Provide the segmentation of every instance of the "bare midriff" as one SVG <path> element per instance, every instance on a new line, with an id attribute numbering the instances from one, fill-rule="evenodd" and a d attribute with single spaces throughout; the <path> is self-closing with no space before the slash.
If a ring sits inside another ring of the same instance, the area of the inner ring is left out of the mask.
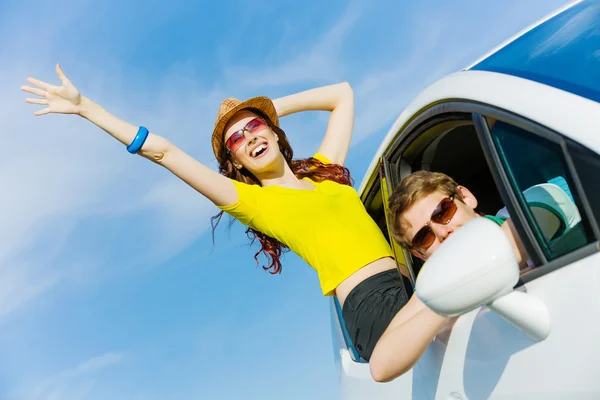
<path id="1" fill-rule="evenodd" d="M 366 265 L 351 275 L 339 284 L 335 290 L 340 304 L 343 307 L 345 299 L 352 290 L 359 284 L 372 276 L 385 271 L 394 269 L 397 270 L 396 261 L 390 257 L 385 257 L 372 262 Z"/>

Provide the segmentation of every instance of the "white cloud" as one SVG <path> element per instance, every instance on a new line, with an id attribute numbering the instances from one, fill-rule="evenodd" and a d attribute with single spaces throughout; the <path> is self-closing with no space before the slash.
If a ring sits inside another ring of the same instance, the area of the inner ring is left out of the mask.
<path id="1" fill-rule="evenodd" d="M 162 184 L 154 186 L 142 199 L 141 205 L 151 210 L 156 209 L 161 210 L 161 239 L 155 250 L 165 256 L 179 252 L 190 244 L 192 240 L 209 229 L 209 217 L 219 211 L 210 201 L 200 195 L 181 181 L 171 179 Z M 163 261 L 154 258 L 155 264 Z"/>
<path id="2" fill-rule="evenodd" d="M 402 61 L 394 64 L 390 67 L 373 69 L 366 75 L 355 88 L 357 102 L 356 122 L 353 140 L 353 147 L 379 130 L 388 126 L 416 94 L 427 85 L 452 70 L 461 54 L 457 52 L 440 51 L 439 43 L 447 28 L 449 21 L 434 15 L 428 15 L 429 22 L 425 23 L 416 17 L 414 23 L 415 35 L 419 40 L 408 53 L 403 54 L 399 57 Z M 437 61 L 432 65 L 432 58 Z"/>
<path id="3" fill-rule="evenodd" d="M 7 315 L 21 305 L 36 297 L 51 287 L 57 282 L 57 278 L 51 273 L 41 277 L 36 273 L 35 269 L 28 265 L 20 264 L 14 264 L 9 268 L 4 267 L 0 269 L 0 317 Z"/>
<path id="4" fill-rule="evenodd" d="M 125 354 L 110 352 L 99 356 L 93 357 L 78 365 L 74 368 L 63 372 L 58 376 L 62 379 L 79 377 L 116 364 L 120 362 L 123 358 Z"/>
<path id="5" fill-rule="evenodd" d="M 234 68 L 226 69 L 226 75 L 234 87 L 245 87 L 251 89 L 260 89 L 272 87 L 279 87 L 288 85 L 320 82 L 325 84 L 337 81 L 339 76 L 344 75 L 344 63 L 341 56 L 342 46 L 347 36 L 361 16 L 363 5 L 358 1 L 351 1 L 333 26 L 319 38 L 318 43 L 308 44 L 308 50 L 301 51 L 293 58 L 275 66 L 253 70 Z"/>
<path id="6" fill-rule="evenodd" d="M 94 390 L 97 386 L 97 378 L 96 374 L 101 372 L 120 363 L 124 357 L 124 353 L 115 353 L 111 352 L 99 356 L 93 357 L 70 369 L 61 372 L 51 377 L 30 385 L 25 388 L 18 389 L 8 396 L 10 399 L 21 400 L 80 400 L 88 397 Z"/>

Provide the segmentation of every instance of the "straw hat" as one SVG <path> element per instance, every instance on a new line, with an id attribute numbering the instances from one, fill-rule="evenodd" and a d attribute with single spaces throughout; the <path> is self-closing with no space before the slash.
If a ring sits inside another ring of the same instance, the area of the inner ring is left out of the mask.
<path id="1" fill-rule="evenodd" d="M 213 151 L 219 163 L 223 162 L 224 151 L 222 152 L 224 135 L 224 129 L 231 118 L 240 110 L 251 108 L 257 109 L 263 112 L 275 126 L 279 126 L 279 122 L 277 112 L 273 103 L 270 98 L 263 96 L 259 96 L 243 101 L 233 98 L 226 98 L 221 104 L 217 116 L 212 136 L 212 141 Z"/>

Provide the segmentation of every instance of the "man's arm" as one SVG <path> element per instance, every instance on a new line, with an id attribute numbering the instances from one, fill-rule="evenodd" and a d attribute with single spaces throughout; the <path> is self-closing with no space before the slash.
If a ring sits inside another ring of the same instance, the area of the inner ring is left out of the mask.
<path id="1" fill-rule="evenodd" d="M 415 293 L 404 307 L 399 311 L 377 343 L 370 359 L 370 369 L 373 379 L 379 382 L 388 382 L 410 370 L 419 359 L 441 329 L 447 324 L 450 319 L 436 314 L 422 303 Z"/>

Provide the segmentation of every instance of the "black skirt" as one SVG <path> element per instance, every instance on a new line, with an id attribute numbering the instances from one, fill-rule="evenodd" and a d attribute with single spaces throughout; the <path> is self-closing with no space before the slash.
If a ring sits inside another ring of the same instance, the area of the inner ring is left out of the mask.
<path id="1" fill-rule="evenodd" d="M 407 303 L 413 292 L 412 285 L 409 279 L 401 275 L 395 268 L 373 275 L 357 285 L 349 294 L 344 302 L 342 313 L 350 338 L 359 355 L 364 359 L 368 361 L 378 340 L 400 309 Z"/>

